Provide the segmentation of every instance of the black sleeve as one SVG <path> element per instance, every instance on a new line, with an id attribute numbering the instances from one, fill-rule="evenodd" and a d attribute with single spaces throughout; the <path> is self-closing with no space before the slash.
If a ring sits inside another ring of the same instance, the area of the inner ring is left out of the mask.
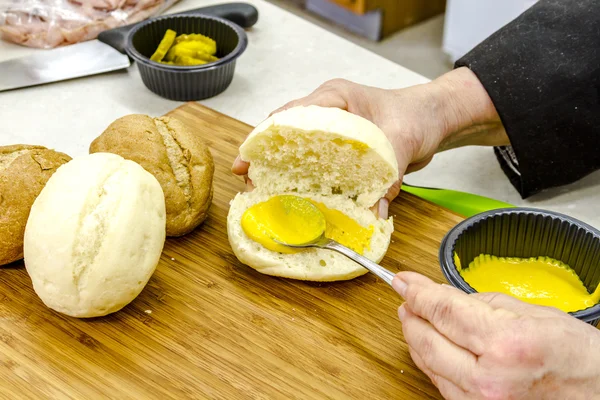
<path id="1" fill-rule="evenodd" d="M 506 173 L 524 199 L 546 188 L 571 183 L 600 168 L 600 0 L 541 0 L 516 19 L 498 31 L 456 62 L 455 67 L 467 66 L 476 74 L 493 101 L 510 139 L 511 147 L 495 148 L 496 155 Z"/>

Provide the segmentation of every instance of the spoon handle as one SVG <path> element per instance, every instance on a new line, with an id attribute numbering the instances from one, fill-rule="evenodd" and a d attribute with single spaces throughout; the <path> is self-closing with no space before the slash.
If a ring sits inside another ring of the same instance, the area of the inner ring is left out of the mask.
<path id="1" fill-rule="evenodd" d="M 392 286 L 392 280 L 395 274 L 374 262 L 350 249 L 344 246 L 333 240 L 329 240 L 320 247 L 325 248 L 336 251 L 342 254 L 356 262 L 383 280 L 389 285 Z"/>

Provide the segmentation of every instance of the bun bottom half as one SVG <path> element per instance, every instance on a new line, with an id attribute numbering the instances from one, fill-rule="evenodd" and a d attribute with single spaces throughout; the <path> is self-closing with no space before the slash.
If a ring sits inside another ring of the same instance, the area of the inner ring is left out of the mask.
<path id="1" fill-rule="evenodd" d="M 341 254 L 331 250 L 311 248 L 292 254 L 283 254 L 269 250 L 260 244 L 250 239 L 243 230 L 241 224 L 242 215 L 247 209 L 255 204 L 268 200 L 272 195 L 254 192 L 238 193 L 231 202 L 227 222 L 228 236 L 230 244 L 237 258 L 243 263 L 264 274 L 293 279 L 312 281 L 332 281 L 349 280 L 365 274 L 368 270 Z M 329 208 L 339 210 L 364 227 L 373 226 L 374 229 L 369 248 L 364 251 L 364 256 L 375 262 L 379 262 L 386 254 L 394 228 L 392 217 L 386 220 L 377 218 L 369 209 L 361 208 L 349 199 L 342 196 L 304 196 L 293 192 L 297 196 L 308 197 L 323 204 Z"/>

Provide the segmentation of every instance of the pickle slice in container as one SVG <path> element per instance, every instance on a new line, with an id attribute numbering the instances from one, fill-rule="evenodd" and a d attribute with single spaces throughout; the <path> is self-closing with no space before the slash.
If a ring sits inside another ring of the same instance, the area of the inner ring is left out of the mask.
<path id="1" fill-rule="evenodd" d="M 176 32 L 168 28 L 157 49 L 151 57 L 150 60 L 157 62 L 161 62 L 173 44 L 175 40 L 176 36 Z"/>
<path id="2" fill-rule="evenodd" d="M 198 51 L 194 56 L 194 58 L 205 61 L 208 63 L 213 62 L 218 60 L 218 58 L 212 55 Z"/>
<path id="3" fill-rule="evenodd" d="M 170 48 L 166 54 L 165 59 L 165 60 L 170 61 L 174 61 L 177 56 L 183 56 L 192 57 L 195 55 L 196 51 L 183 46 L 178 45 L 180 44 L 175 44 Z"/>
<path id="4" fill-rule="evenodd" d="M 165 57 L 166 61 L 172 61 L 178 56 L 196 57 L 197 53 L 204 53 L 208 55 L 213 55 L 212 49 L 203 42 L 186 41 L 184 42 L 176 43 L 169 49 Z"/>
<path id="5" fill-rule="evenodd" d="M 157 49 L 151 58 L 151 60 L 165 64 L 185 66 L 202 65 L 208 63 L 217 61 L 219 59 L 215 55 L 217 50 L 215 41 L 209 37 L 199 34 L 182 34 L 177 36 L 175 31 L 168 29 Z"/>
<path id="6" fill-rule="evenodd" d="M 185 66 L 202 65 L 207 63 L 206 61 L 191 57 L 187 56 L 176 56 L 174 61 L 176 65 Z"/>
<path id="7" fill-rule="evenodd" d="M 178 36 L 175 40 L 176 45 L 181 43 L 188 42 L 194 42 L 199 44 L 203 44 L 206 52 L 212 55 L 216 54 L 216 42 L 212 39 L 208 37 L 201 34 L 183 34 Z"/>

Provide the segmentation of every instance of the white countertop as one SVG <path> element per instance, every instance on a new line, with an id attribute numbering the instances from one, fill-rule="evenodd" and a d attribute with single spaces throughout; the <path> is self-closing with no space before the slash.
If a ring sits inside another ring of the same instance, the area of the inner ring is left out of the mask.
<path id="1" fill-rule="evenodd" d="M 426 78 L 351 43 L 262 0 L 246 0 L 258 8 L 260 14 L 258 23 L 248 32 L 249 46 L 237 63 L 234 80 L 226 92 L 200 103 L 255 126 L 274 109 L 295 98 L 306 95 L 327 79 L 340 77 L 369 85 L 387 88 L 404 87 L 426 82 Z M 0 145 L 22 143 L 43 145 L 76 156 L 86 154 L 90 142 L 117 118 L 130 113 L 141 113 L 155 116 L 164 114 L 182 103 L 162 99 L 144 87 L 137 69 L 133 64 L 128 70 L 42 86 L 0 93 Z M 473 148 L 455 150 L 438 155 L 428 167 L 407 177 L 406 181 L 411 184 L 460 190 L 504 200 L 513 204 L 550 209 L 577 217 L 594 226 L 600 227 L 600 214 L 597 210 L 594 194 L 600 193 L 600 173 L 596 173 L 573 185 L 550 191 L 527 201 L 522 200 L 501 171 L 490 148 Z M 0 42 L 0 61 L 40 51 Z M 225 2 L 227 0 L 181 0 L 169 13 Z"/>

